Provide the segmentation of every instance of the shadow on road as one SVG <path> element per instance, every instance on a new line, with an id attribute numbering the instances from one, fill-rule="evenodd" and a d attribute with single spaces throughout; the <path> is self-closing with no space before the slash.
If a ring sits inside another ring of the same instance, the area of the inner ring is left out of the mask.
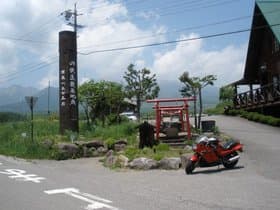
<path id="1" fill-rule="evenodd" d="M 201 168 L 202 170 L 198 171 L 196 171 L 192 172 L 192 175 L 199 174 L 212 174 L 221 172 L 226 171 L 239 170 L 245 168 L 244 166 L 238 166 L 236 167 L 231 169 L 223 168 L 225 167 L 220 168 L 210 169 L 205 169 L 204 171 L 203 168 Z"/>

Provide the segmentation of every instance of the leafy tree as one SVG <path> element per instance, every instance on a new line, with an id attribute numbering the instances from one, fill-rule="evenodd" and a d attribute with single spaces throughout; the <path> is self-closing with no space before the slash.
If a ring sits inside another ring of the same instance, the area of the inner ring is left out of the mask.
<path id="1" fill-rule="evenodd" d="M 127 84 L 125 87 L 126 92 L 128 97 L 131 98 L 135 97 L 136 99 L 136 106 L 138 119 L 140 119 L 140 116 L 141 102 L 147 99 L 152 99 L 157 97 L 160 89 L 157 83 L 155 74 L 151 75 L 151 71 L 148 69 L 144 68 L 140 70 L 136 70 L 134 65 L 130 64 L 127 68 L 127 71 L 126 71 L 124 76 L 123 77 L 125 80 Z"/>
<path id="2" fill-rule="evenodd" d="M 90 105 L 93 98 L 93 95 L 95 91 L 95 84 L 93 80 L 89 80 L 91 81 L 86 82 L 79 86 L 78 90 L 79 100 L 80 103 L 82 107 L 83 107 L 87 122 L 88 127 L 90 127 L 91 122 L 90 121 L 90 112 L 92 107 Z"/>
<path id="3" fill-rule="evenodd" d="M 195 96 L 196 100 L 194 100 L 194 114 L 195 124 L 195 128 L 200 128 L 202 111 L 203 107 L 202 94 L 202 89 L 207 86 L 209 85 L 213 85 L 215 80 L 217 79 L 216 76 L 212 75 L 208 75 L 201 78 L 199 77 L 190 77 L 188 72 L 184 72 L 179 78 L 179 80 L 185 85 L 180 90 L 182 96 L 184 97 Z M 199 104 L 199 114 L 197 118 L 197 102 L 196 102 L 197 98 L 198 98 Z"/>
<path id="4" fill-rule="evenodd" d="M 90 81 L 83 84 L 79 87 L 79 97 L 80 103 L 84 109 L 87 121 L 88 126 L 90 126 L 91 122 L 94 122 L 96 118 L 101 119 L 104 127 L 106 117 L 114 112 L 117 116 L 120 112 L 121 107 L 124 103 L 124 93 L 122 85 L 115 82 L 107 81 L 94 82 L 93 80 Z"/>
<path id="5" fill-rule="evenodd" d="M 232 86 L 223 86 L 225 87 L 221 87 L 219 91 L 219 100 L 227 102 L 232 101 L 232 100 L 234 97 L 234 87 Z"/>

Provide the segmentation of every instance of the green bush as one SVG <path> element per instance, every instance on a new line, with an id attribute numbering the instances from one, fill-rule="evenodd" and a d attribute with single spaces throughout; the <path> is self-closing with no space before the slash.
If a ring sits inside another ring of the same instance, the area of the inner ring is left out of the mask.
<path id="1" fill-rule="evenodd" d="M 22 121 L 26 120 L 26 117 L 23 115 L 17 113 L 7 112 L 0 112 L 0 121 L 1 123 L 6 122 L 15 122 Z"/>
<path id="2" fill-rule="evenodd" d="M 170 146 L 169 145 L 164 143 L 161 143 L 156 146 L 155 147 L 155 148 L 157 152 L 160 151 L 158 152 L 163 151 L 169 151 L 170 150 Z"/>
<path id="3" fill-rule="evenodd" d="M 221 102 L 217 104 L 215 108 L 210 108 L 206 110 L 205 109 L 205 113 L 210 115 L 217 114 L 224 114 L 225 108 L 225 107 L 229 106 L 230 107 L 234 106 L 233 105 L 231 101 L 224 101 L 226 102 Z"/>
<path id="4" fill-rule="evenodd" d="M 134 147 L 127 147 L 124 154 L 125 154 L 125 156 L 130 160 L 134 160 L 132 159 L 136 158 L 139 153 L 139 149 L 138 149 Z"/>
<path id="5" fill-rule="evenodd" d="M 164 158 L 164 153 L 156 153 L 153 155 L 153 159 L 157 161 L 159 161 Z"/>
<path id="6" fill-rule="evenodd" d="M 113 149 L 114 145 L 116 141 L 116 140 L 112 138 L 108 138 L 105 142 L 106 146 L 107 144 L 108 149 Z"/>
<path id="7" fill-rule="evenodd" d="M 107 124 L 110 125 L 118 124 L 121 120 L 120 116 L 116 114 L 111 114 L 107 116 Z"/>
<path id="8" fill-rule="evenodd" d="M 242 117 L 252 121 L 259 122 L 265 124 L 267 124 L 273 126 L 280 126 L 280 118 L 276 118 L 276 117 L 264 115 L 256 112 L 248 112 L 244 110 L 230 110 L 229 113 L 229 115 L 236 116 L 236 115 L 240 115 Z"/>

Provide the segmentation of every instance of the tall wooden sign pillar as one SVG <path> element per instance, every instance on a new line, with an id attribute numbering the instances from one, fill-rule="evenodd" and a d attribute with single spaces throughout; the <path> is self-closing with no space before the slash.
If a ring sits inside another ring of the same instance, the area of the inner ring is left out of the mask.
<path id="1" fill-rule="evenodd" d="M 70 130 L 75 132 L 79 132 L 79 128 L 78 119 L 79 119 L 78 112 L 77 83 L 77 53 L 76 32 L 68 31 L 61 31 L 59 34 L 59 100 L 60 106 L 59 104 L 60 126 L 60 133 L 63 134 L 65 130 Z"/>

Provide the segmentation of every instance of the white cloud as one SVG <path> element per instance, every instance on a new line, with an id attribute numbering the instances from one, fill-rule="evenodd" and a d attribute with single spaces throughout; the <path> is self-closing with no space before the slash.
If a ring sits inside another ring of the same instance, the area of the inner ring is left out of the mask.
<path id="1" fill-rule="evenodd" d="M 135 63 L 137 68 L 149 67 L 157 75 L 159 80 L 178 80 L 179 75 L 184 71 L 188 71 L 195 76 L 202 76 L 208 74 L 213 74 L 217 75 L 219 80 L 217 83 L 226 83 L 242 78 L 243 65 L 246 51 L 245 46 L 227 46 L 220 50 L 210 51 L 205 50 L 204 46 L 206 41 L 198 40 L 196 41 L 179 43 L 174 47 L 171 46 L 159 48 L 146 49 L 142 48 L 137 49 L 93 54 L 88 56 L 79 55 L 78 60 L 80 81 L 83 82 L 88 78 L 96 80 L 102 79 L 118 81 L 122 80 L 122 76 L 127 67 L 131 63 Z M 16 0 L 12 1 L 4 0 L 0 8 L 1 15 L 0 19 L 1 29 L 1 35 L 16 37 L 21 37 L 36 40 L 55 43 L 57 44 L 40 45 L 31 43 L 15 42 L 7 40 L 0 40 L 0 74 L 7 71 L 7 69 L 22 70 L 20 64 L 31 63 L 50 62 L 50 57 L 58 56 L 58 32 L 61 30 L 72 30 L 71 27 L 65 25 L 61 17 L 57 17 L 60 13 L 74 4 L 74 0 L 69 1 L 66 9 L 65 1 L 49 0 L 34 0 L 24 1 Z M 130 20 L 127 9 L 123 4 L 105 0 L 91 1 L 93 0 L 82 0 L 78 2 L 78 11 L 84 14 L 78 17 L 78 23 L 87 26 L 78 32 L 78 47 L 80 52 L 87 52 L 99 50 L 148 44 L 167 40 L 166 36 L 152 36 L 154 33 L 163 33 L 168 31 L 168 26 L 159 25 L 155 25 L 144 28 L 138 26 Z M 38 81 L 38 85 L 42 88 L 47 86 L 50 79 L 52 84 L 58 84 L 58 65 L 53 65 L 40 71 L 40 75 L 33 81 Z M 197 34 L 191 34 L 187 36 L 183 34 L 180 39 L 184 38 L 197 37 Z M 150 36 L 152 37 L 148 39 L 144 37 Z M 31 73 L 28 77 L 34 77 Z M 27 62 L 26 56 L 30 60 Z M 141 37 L 136 40 L 135 37 Z M 20 79 L 16 83 L 20 82 Z"/>
<path id="2" fill-rule="evenodd" d="M 218 79 L 215 84 L 219 86 L 232 82 L 241 78 L 244 75 L 242 75 L 245 58 L 245 54 L 246 50 L 245 46 L 228 46 L 220 50 L 212 51 L 207 51 L 203 48 L 204 40 L 197 40 L 184 43 L 182 42 L 177 44 L 175 48 L 164 53 L 160 54 L 155 54 L 155 58 L 152 69 L 158 76 L 159 80 L 163 81 L 166 80 L 178 80 L 178 78 L 184 71 L 188 71 L 191 76 L 205 76 L 211 74 L 217 75 Z M 181 39 L 198 37 L 199 35 L 191 34 L 187 37 L 182 35 Z"/>

